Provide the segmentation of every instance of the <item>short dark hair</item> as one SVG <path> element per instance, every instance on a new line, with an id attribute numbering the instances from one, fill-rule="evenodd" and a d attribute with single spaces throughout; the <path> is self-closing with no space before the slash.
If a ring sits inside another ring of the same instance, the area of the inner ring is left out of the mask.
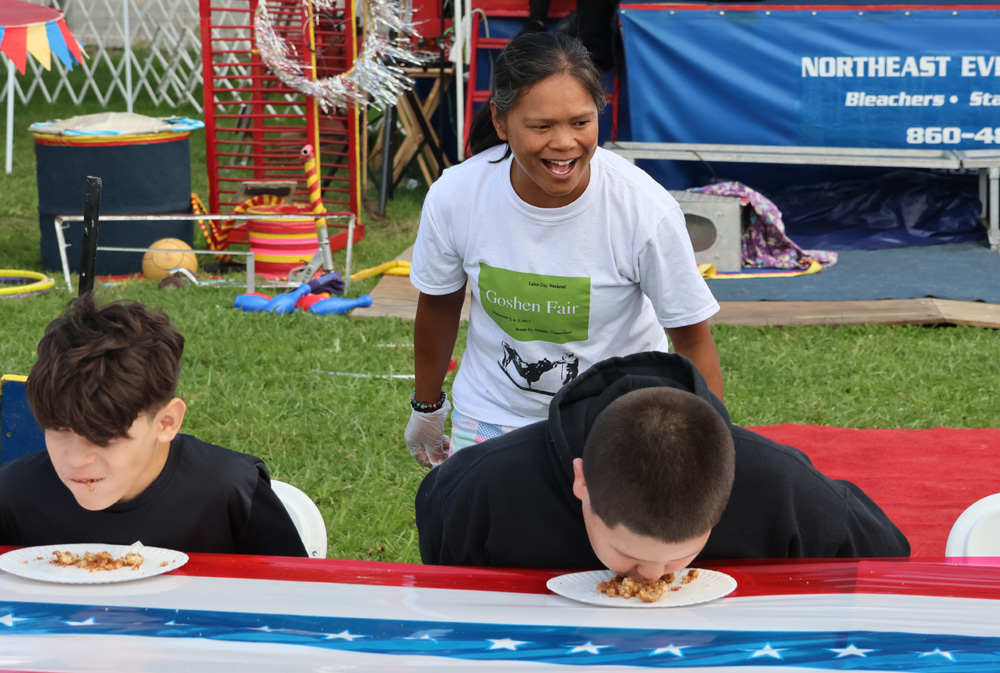
<path id="1" fill-rule="evenodd" d="M 710 403 L 689 392 L 668 387 L 650 387 L 629 392 L 615 400 L 598 415 L 586 440 L 583 457 L 583 470 L 592 511 L 610 529 L 622 524 L 633 533 L 669 543 L 683 542 L 707 533 L 717 524 L 728 502 L 734 478 L 735 456 L 732 434 L 727 423 Z"/>
<path id="2" fill-rule="evenodd" d="M 103 447 L 113 439 L 127 436 L 128 430 L 141 413 L 158 411 L 174 397 L 179 378 L 184 339 L 166 314 L 133 301 L 117 301 L 100 307 L 90 292 L 70 302 L 63 314 L 48 324 L 37 348 L 37 359 L 27 376 L 26 393 L 37 422 L 45 429 L 66 428 Z"/>
<path id="3" fill-rule="evenodd" d="M 493 124 L 490 102 L 496 103 L 498 115 L 502 118 L 514 109 L 528 89 L 550 76 L 566 73 L 576 78 L 592 97 L 599 113 L 606 107 L 606 95 L 600 70 L 595 66 L 586 49 L 578 40 L 561 33 L 536 32 L 517 35 L 499 54 L 495 63 L 493 89 L 489 99 L 479 110 L 470 127 L 468 146 L 470 153 L 475 154 L 503 143 L 497 134 Z M 504 159 L 509 156 L 510 150 L 508 146 Z"/>

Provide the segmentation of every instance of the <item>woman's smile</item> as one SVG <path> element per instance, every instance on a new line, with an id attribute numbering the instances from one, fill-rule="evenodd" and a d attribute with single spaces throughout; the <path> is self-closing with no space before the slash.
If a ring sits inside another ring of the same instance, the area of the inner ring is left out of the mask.
<path id="1" fill-rule="evenodd" d="M 576 161 L 575 159 L 567 160 L 548 160 L 542 159 L 543 163 L 549 171 L 556 175 L 562 176 L 567 175 L 571 172 Z"/>

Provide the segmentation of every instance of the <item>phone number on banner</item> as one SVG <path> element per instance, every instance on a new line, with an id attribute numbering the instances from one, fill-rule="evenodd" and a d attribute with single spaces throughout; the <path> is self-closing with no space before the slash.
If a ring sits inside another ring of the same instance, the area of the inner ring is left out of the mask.
<path id="1" fill-rule="evenodd" d="M 966 130 L 959 127 L 908 127 L 906 131 L 906 143 L 911 144 L 931 145 L 950 144 L 958 144 L 964 141 L 972 141 L 987 144 L 1000 143 L 1000 127 L 984 127 L 977 130 Z"/>

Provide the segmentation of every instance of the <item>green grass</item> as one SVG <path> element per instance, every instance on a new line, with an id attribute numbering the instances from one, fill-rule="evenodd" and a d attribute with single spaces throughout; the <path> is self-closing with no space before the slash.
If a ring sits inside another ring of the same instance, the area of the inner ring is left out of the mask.
<path id="1" fill-rule="evenodd" d="M 299 486 L 315 499 L 328 525 L 330 557 L 418 562 L 412 499 L 424 471 L 411 460 L 401 437 L 409 414 L 410 380 L 332 375 L 327 372 L 383 376 L 412 373 L 412 324 L 396 319 L 249 314 L 231 308 L 237 288 L 188 287 L 172 291 L 157 290 L 154 282 L 139 281 L 101 288 L 106 299 L 127 298 L 162 307 L 188 338 L 179 394 L 190 404 L 184 430 L 209 441 L 264 457 L 275 477 Z M 999 331 L 965 327 L 840 327 L 767 328 L 718 326 L 712 328 L 719 346 L 726 383 L 726 399 L 736 423 L 747 425 L 794 423 L 883 428 L 998 427 Z M 41 271 L 33 142 L 26 129 L 32 122 L 100 111 L 99 106 L 36 105 L 18 106 L 15 173 L 0 178 L 0 267 Z M 72 297 L 61 285 L 45 295 L 0 301 L 0 372 L 26 374 L 34 360 L 34 347 L 45 326 Z M 413 242 L 423 190 L 398 192 L 382 222 L 366 218 L 367 235 L 355 248 L 355 271 L 393 258 Z M 191 143 L 194 190 L 207 199 L 203 132 L 195 132 Z M 198 118 L 193 110 L 158 110 L 139 104 L 135 110 L 150 115 L 184 114 Z M 373 289 L 377 277 L 354 285 L 351 297 Z M 335 255 L 337 268 L 343 268 L 343 251 Z M 79 191 L 82 206 L 84 185 L 66 186 Z"/>
<path id="2" fill-rule="evenodd" d="M 995 356 L 1000 345 L 1000 331 L 971 327 L 869 326 L 773 328 L 718 326 L 712 329 L 720 351 L 726 387 L 726 401 L 736 423 L 744 425 L 795 423 L 870 428 L 1000 427 L 1000 411 L 997 406 L 1000 375 L 1000 363 Z"/>

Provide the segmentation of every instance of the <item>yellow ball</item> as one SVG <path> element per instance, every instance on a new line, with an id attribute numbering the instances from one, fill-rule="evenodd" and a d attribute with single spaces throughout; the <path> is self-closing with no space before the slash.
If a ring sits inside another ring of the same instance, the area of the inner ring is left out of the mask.
<path id="1" fill-rule="evenodd" d="M 145 277 L 152 280 L 160 280 L 166 277 L 171 269 L 180 268 L 185 268 L 193 273 L 197 273 L 197 264 L 196 255 L 189 252 L 166 252 L 152 251 L 157 249 L 184 250 L 191 250 L 190 246 L 185 242 L 175 238 L 159 239 L 148 247 L 152 249 L 143 255 L 142 269 Z"/>

